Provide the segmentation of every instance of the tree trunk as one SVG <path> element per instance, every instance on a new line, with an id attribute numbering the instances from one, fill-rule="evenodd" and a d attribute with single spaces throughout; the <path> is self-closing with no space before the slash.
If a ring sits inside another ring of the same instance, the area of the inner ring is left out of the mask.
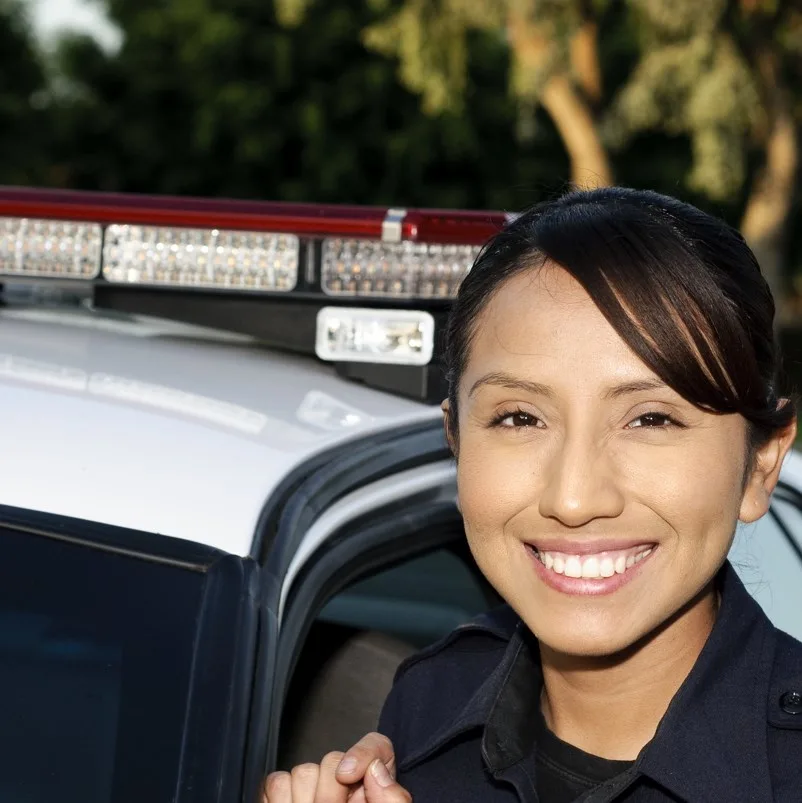
<path id="1" fill-rule="evenodd" d="M 741 224 L 741 232 L 754 252 L 774 296 L 778 312 L 778 323 L 785 312 L 784 305 L 785 295 L 784 264 L 787 223 L 792 204 L 799 162 L 798 132 L 786 94 L 775 79 L 776 74 L 770 57 L 759 66 L 763 79 L 769 82 L 766 87 L 769 123 L 764 164 L 753 183 Z"/>
<path id="2" fill-rule="evenodd" d="M 547 81 L 541 97 L 541 102 L 551 117 L 562 139 L 571 160 L 571 182 L 578 187 L 606 186 L 613 183 L 613 172 L 609 157 L 601 141 L 597 127 L 587 103 L 580 95 L 569 78 L 563 74 L 557 74 Z"/>
<path id="3" fill-rule="evenodd" d="M 598 50 L 598 25 L 594 20 L 586 19 L 580 26 L 572 38 L 570 45 L 570 58 L 573 72 L 587 99 L 596 107 L 601 102 L 603 91 L 603 84 L 601 68 Z"/>
<path id="4" fill-rule="evenodd" d="M 598 92 L 601 93 L 601 74 L 598 64 L 596 26 L 590 22 L 581 28 L 573 42 L 571 57 L 575 63 L 555 72 L 547 79 L 538 99 L 553 120 L 571 161 L 571 182 L 578 187 L 606 186 L 613 183 L 613 172 L 609 157 L 602 143 L 588 99 L 576 86 L 570 74 L 572 67 L 583 71 L 582 80 L 588 83 L 588 89 L 592 94 L 594 82 L 598 82 Z M 518 70 L 525 74 L 537 75 L 552 58 L 555 45 L 548 33 L 541 30 L 536 22 L 518 8 L 513 8 L 508 19 L 507 32 Z M 598 74 L 593 78 L 594 68 Z"/>

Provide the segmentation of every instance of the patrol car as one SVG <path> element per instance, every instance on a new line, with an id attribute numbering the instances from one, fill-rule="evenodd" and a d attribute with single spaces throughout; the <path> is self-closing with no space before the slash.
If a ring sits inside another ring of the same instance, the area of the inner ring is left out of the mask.
<path id="1" fill-rule="evenodd" d="M 484 240 L 505 223 L 503 214 L 305 206 L 0 189 L 0 420 L 3 426 L 0 498 L 0 800 L 18 803 L 255 803 L 264 774 L 345 746 L 371 728 L 400 659 L 499 601 L 470 561 L 455 500 L 455 476 L 437 406 L 445 387 L 437 356 L 448 302 Z M 802 455 L 789 456 L 769 515 L 737 536 L 732 558 L 748 587 L 778 626 L 802 639 Z"/>

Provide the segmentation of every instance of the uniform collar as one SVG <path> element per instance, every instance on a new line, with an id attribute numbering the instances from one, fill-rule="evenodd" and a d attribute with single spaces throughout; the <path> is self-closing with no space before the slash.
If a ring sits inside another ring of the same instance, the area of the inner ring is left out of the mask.
<path id="1" fill-rule="evenodd" d="M 652 741 L 644 748 L 633 769 L 632 777 L 644 775 L 685 801 L 708 800 L 771 800 L 767 737 L 767 705 L 770 695 L 776 632 L 728 562 L 719 575 L 721 602 L 714 628 L 694 667 L 670 705 Z M 403 762 L 404 768 L 419 763 L 469 731 L 482 729 L 482 755 L 489 770 L 496 775 L 532 756 L 535 735 L 534 716 L 543 685 L 536 643 L 519 621 L 498 664 L 460 711 Z"/>

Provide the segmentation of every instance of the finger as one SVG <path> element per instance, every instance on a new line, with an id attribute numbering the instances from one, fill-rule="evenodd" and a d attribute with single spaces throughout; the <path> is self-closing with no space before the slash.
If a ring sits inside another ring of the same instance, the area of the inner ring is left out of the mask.
<path id="1" fill-rule="evenodd" d="M 382 761 L 377 759 L 369 767 L 364 779 L 364 788 L 367 803 L 411 803 L 412 799 L 410 793 L 399 784 L 395 780 L 390 774 Z"/>
<path id="2" fill-rule="evenodd" d="M 346 803 L 351 799 L 350 794 L 353 788 L 349 783 L 341 783 L 337 780 L 336 771 L 344 755 L 342 752 L 330 752 L 321 761 L 314 801 L 322 803 Z"/>
<path id="3" fill-rule="evenodd" d="M 294 767 L 291 771 L 291 788 L 292 792 L 291 803 L 314 803 L 317 784 L 320 770 L 319 765 L 311 763 L 305 763 Z"/>
<path id="4" fill-rule="evenodd" d="M 367 803 L 366 792 L 365 794 L 364 784 L 361 783 L 351 788 L 352 790 L 348 799 L 348 803 Z"/>
<path id="5" fill-rule="evenodd" d="M 263 803 L 292 803 L 292 796 L 291 777 L 289 773 L 285 772 L 276 772 L 269 775 L 265 781 L 262 799 Z"/>
<path id="6" fill-rule="evenodd" d="M 353 783 L 362 779 L 371 763 L 376 759 L 380 759 L 394 777 L 395 771 L 395 758 L 393 745 L 387 737 L 381 734 L 373 732 L 368 734 L 346 752 L 337 770 L 337 779 L 342 783 Z"/>

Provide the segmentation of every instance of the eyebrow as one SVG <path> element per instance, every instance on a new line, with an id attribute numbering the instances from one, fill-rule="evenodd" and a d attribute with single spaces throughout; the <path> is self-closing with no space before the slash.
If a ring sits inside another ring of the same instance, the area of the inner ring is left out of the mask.
<path id="1" fill-rule="evenodd" d="M 535 395 L 550 399 L 555 396 L 554 390 L 547 385 L 533 381 L 520 378 L 501 372 L 495 372 L 484 375 L 474 383 L 469 392 L 469 397 L 474 395 L 482 386 L 494 386 L 523 391 Z M 604 399 L 616 399 L 630 394 L 652 390 L 664 390 L 669 387 L 662 381 L 656 378 L 628 382 L 613 386 L 604 393 Z"/>
<path id="2" fill-rule="evenodd" d="M 478 389 L 483 386 L 493 386 L 502 387 L 515 390 L 519 390 L 548 398 L 553 398 L 554 392 L 549 386 L 536 382 L 519 378 L 502 372 L 493 372 L 485 375 L 476 381 L 471 388 L 469 392 L 469 396 L 473 396 Z"/>
<path id="3" fill-rule="evenodd" d="M 605 392 L 604 397 L 608 399 L 615 399 L 627 395 L 644 391 L 659 390 L 664 390 L 668 389 L 666 383 L 659 379 L 647 379 L 629 382 L 614 386 L 610 388 Z"/>

